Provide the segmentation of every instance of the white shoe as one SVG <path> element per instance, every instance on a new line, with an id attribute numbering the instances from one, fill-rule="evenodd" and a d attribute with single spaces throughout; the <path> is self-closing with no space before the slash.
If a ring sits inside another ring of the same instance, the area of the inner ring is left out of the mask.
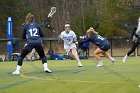
<path id="1" fill-rule="evenodd" d="M 78 66 L 79 67 L 83 67 L 83 66 L 79 61 Z"/>
<path id="2" fill-rule="evenodd" d="M 114 64 L 115 60 L 114 58 L 112 61 L 111 59 L 111 64 Z"/>
<path id="3" fill-rule="evenodd" d="M 103 63 L 100 63 L 96 66 L 98 67 L 102 67 L 103 65 Z"/>
<path id="4" fill-rule="evenodd" d="M 52 72 L 48 67 L 47 69 L 43 70 L 48 73 L 52 73 Z"/>
<path id="5" fill-rule="evenodd" d="M 44 71 L 48 73 L 52 73 L 52 72 L 48 67 L 47 63 L 42 64 L 44 65 Z"/>
<path id="6" fill-rule="evenodd" d="M 18 70 L 15 71 L 11 74 L 19 75 L 20 73 L 20 71 L 16 71 Z"/>
<path id="7" fill-rule="evenodd" d="M 123 61 L 124 64 L 126 62 L 126 58 L 123 58 L 122 62 Z"/>
<path id="8" fill-rule="evenodd" d="M 129 56 L 126 54 L 122 61 L 124 64 L 126 62 L 126 58 Z"/>

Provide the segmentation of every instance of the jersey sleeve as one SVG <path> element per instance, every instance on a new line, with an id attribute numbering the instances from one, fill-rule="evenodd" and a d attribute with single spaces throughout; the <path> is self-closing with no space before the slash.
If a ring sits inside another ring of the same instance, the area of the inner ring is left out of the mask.
<path id="1" fill-rule="evenodd" d="M 91 41 L 90 40 L 90 38 L 85 38 L 87 39 L 82 39 L 77 43 L 81 44 L 87 42 Z"/>
<path id="2" fill-rule="evenodd" d="M 77 41 L 77 37 L 75 33 L 72 31 L 72 34 L 74 41 Z"/>
<path id="3" fill-rule="evenodd" d="M 72 30 L 72 33 L 73 37 L 76 37 L 76 35 Z"/>
<path id="4" fill-rule="evenodd" d="M 59 38 L 63 40 L 63 32 L 61 32 L 61 35 L 60 33 Z"/>

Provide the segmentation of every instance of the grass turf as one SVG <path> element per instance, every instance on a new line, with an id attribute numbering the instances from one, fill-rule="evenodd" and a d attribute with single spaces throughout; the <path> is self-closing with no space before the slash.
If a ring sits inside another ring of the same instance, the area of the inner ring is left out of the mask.
<path id="1" fill-rule="evenodd" d="M 122 63 L 122 58 L 116 58 L 116 61 L 114 65 L 111 65 L 110 61 L 105 58 L 101 58 L 104 62 L 105 67 L 96 67 L 96 62 L 94 58 L 85 60 L 81 60 L 84 66 L 79 68 L 76 63 L 75 60 L 64 60 L 58 61 L 59 60 L 50 61 L 49 59 L 48 63 L 50 68 L 53 72 L 54 73 L 47 73 L 43 72 L 43 66 L 40 61 L 30 62 L 24 62 L 22 67 L 21 74 L 22 75 L 13 75 L 11 74 L 15 69 L 17 62 L 0 62 L 0 93 L 106 93 L 140 93 L 140 88 L 138 87 L 140 84 L 140 58 L 138 57 L 130 57 L 132 58 L 128 58 L 126 64 Z"/>

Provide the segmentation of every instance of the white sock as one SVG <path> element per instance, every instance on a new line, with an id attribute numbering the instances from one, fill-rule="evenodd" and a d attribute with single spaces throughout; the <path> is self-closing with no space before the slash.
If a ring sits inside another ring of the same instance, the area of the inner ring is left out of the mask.
<path id="1" fill-rule="evenodd" d="M 79 60 L 78 63 L 81 63 Z"/>
<path id="2" fill-rule="evenodd" d="M 21 70 L 21 66 L 17 65 L 16 70 L 16 71 L 20 71 Z"/>
<path id="3" fill-rule="evenodd" d="M 126 54 L 124 58 L 125 59 L 129 56 Z"/>
<path id="4" fill-rule="evenodd" d="M 82 64 L 79 60 L 78 62 L 78 65 L 81 66 L 82 66 Z"/>
<path id="5" fill-rule="evenodd" d="M 44 65 L 44 70 L 47 70 L 48 68 L 48 64 L 46 63 L 42 64 Z"/>
<path id="6" fill-rule="evenodd" d="M 112 61 L 116 60 L 114 58 L 110 56 L 109 59 Z"/>
<path id="7" fill-rule="evenodd" d="M 99 64 L 103 64 L 102 60 L 99 60 L 98 62 Z"/>

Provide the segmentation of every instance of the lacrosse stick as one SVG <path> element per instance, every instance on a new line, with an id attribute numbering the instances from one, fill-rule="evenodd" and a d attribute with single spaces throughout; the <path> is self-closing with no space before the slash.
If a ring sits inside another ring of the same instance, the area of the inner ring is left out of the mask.
<path id="1" fill-rule="evenodd" d="M 54 15 L 56 11 L 56 7 L 52 7 L 50 13 L 49 12 L 48 17 L 52 17 L 53 13 Z"/>
<path id="2" fill-rule="evenodd" d="M 52 15 L 56 12 L 56 7 L 52 7 L 50 12 L 49 12 L 48 16 L 42 24 L 42 26 L 44 26 L 53 31 L 54 33 L 55 31 L 51 25 L 51 19 Z"/>
<path id="3" fill-rule="evenodd" d="M 51 17 L 52 17 L 53 13 L 54 15 L 56 11 L 56 7 L 52 7 L 50 13 L 48 14 L 48 18 Z M 52 25 L 48 25 L 52 30 L 54 32 L 56 31 L 54 30 L 53 29 L 51 26 Z"/>

